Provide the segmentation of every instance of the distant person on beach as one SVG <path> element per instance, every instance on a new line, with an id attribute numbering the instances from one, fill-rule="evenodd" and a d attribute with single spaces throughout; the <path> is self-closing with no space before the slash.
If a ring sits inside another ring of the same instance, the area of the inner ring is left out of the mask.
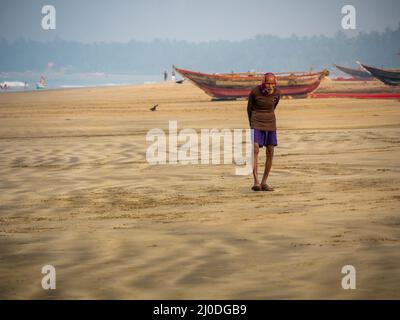
<path id="1" fill-rule="evenodd" d="M 176 81 L 175 70 L 172 70 L 171 77 L 171 79 L 174 83 Z"/>
<path id="2" fill-rule="evenodd" d="M 277 146 L 277 139 L 275 109 L 279 102 L 281 94 L 279 90 L 276 87 L 277 81 L 276 76 L 272 73 L 265 73 L 262 84 L 252 89 L 253 90 L 249 93 L 247 111 L 250 128 L 254 130 L 253 149 L 254 162 L 253 163 L 253 173 L 254 183 L 252 189 L 254 191 L 274 191 L 273 187 L 267 184 L 267 180 L 271 169 L 274 151 L 274 147 Z M 262 176 L 261 184 L 258 178 L 258 159 L 259 149 L 266 146 L 266 159 L 263 177 Z"/>
<path id="3" fill-rule="evenodd" d="M 167 71 L 165 69 L 164 74 L 164 81 L 167 81 L 168 75 Z"/>

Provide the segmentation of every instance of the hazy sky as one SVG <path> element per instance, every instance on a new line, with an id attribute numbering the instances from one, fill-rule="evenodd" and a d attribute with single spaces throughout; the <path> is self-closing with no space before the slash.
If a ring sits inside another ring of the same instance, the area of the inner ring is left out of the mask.
<path id="1" fill-rule="evenodd" d="M 279 0 L 275 1 L 263 0 L 106 0 L 0 0 L 0 37 L 12 40 L 22 37 L 42 41 L 58 37 L 68 40 L 87 42 L 106 41 L 125 42 L 132 39 L 141 40 L 151 40 L 155 38 L 185 40 L 198 42 L 212 40 L 240 40 L 253 37 L 258 34 L 271 34 L 285 37 L 295 34 L 300 36 L 319 35 L 333 35 L 340 29 L 351 35 L 355 34 L 341 29 L 341 9 L 344 4 L 351 4 L 356 7 L 357 32 L 382 31 L 387 27 L 394 29 L 400 24 L 400 0 Z M 47 4 L 55 5 L 57 26 L 56 30 L 44 31 L 41 27 L 41 7 Z"/>

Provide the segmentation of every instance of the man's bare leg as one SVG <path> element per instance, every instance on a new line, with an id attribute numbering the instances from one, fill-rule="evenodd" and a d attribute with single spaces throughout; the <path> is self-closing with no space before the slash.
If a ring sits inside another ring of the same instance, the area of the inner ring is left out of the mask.
<path id="1" fill-rule="evenodd" d="M 269 191 L 271 191 L 274 189 L 270 186 L 268 186 L 267 185 L 267 181 L 272 165 L 273 158 L 274 152 L 274 146 L 272 145 L 268 145 L 266 148 L 266 159 L 263 177 L 261 183 L 262 186 L 266 186 Z"/>
<path id="2" fill-rule="evenodd" d="M 254 186 L 260 186 L 260 183 L 258 177 L 258 163 L 259 147 L 258 143 L 254 143 L 253 158 L 253 172 Z"/>

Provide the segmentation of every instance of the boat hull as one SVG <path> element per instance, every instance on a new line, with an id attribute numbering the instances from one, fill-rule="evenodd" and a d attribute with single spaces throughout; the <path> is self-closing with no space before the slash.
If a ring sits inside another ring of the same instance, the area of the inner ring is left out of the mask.
<path id="1" fill-rule="evenodd" d="M 217 86 L 210 86 L 202 84 L 198 86 L 209 95 L 215 99 L 230 99 L 247 98 L 249 94 L 253 87 L 237 88 Z M 283 86 L 277 86 L 283 96 L 290 96 L 301 97 L 306 96 L 316 90 L 320 84 L 320 80 L 316 80 L 313 84 L 307 85 Z"/>
<path id="2" fill-rule="evenodd" d="M 396 86 L 400 85 L 400 71 L 398 70 L 391 70 L 381 69 L 369 66 L 363 65 L 362 65 L 365 69 L 369 71 L 373 76 L 387 85 Z"/>
<path id="3" fill-rule="evenodd" d="M 334 65 L 336 68 L 345 73 L 351 76 L 356 79 L 364 80 L 368 80 L 373 79 L 373 78 L 370 73 L 369 73 L 365 71 L 355 69 L 344 67 L 338 65 Z"/>

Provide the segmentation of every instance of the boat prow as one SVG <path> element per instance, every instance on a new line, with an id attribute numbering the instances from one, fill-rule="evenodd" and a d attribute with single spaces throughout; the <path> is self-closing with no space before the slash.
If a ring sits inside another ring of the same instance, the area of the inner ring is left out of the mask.
<path id="1" fill-rule="evenodd" d="M 383 69 L 365 65 L 361 64 L 363 68 L 365 68 L 373 76 L 384 83 L 388 85 L 395 86 L 400 85 L 400 70 L 398 69 Z"/>
<path id="2" fill-rule="evenodd" d="M 356 79 L 363 80 L 369 80 L 373 79 L 373 77 L 369 72 L 362 70 L 355 69 L 341 66 L 334 64 L 335 67 L 341 71 L 351 76 Z"/>

